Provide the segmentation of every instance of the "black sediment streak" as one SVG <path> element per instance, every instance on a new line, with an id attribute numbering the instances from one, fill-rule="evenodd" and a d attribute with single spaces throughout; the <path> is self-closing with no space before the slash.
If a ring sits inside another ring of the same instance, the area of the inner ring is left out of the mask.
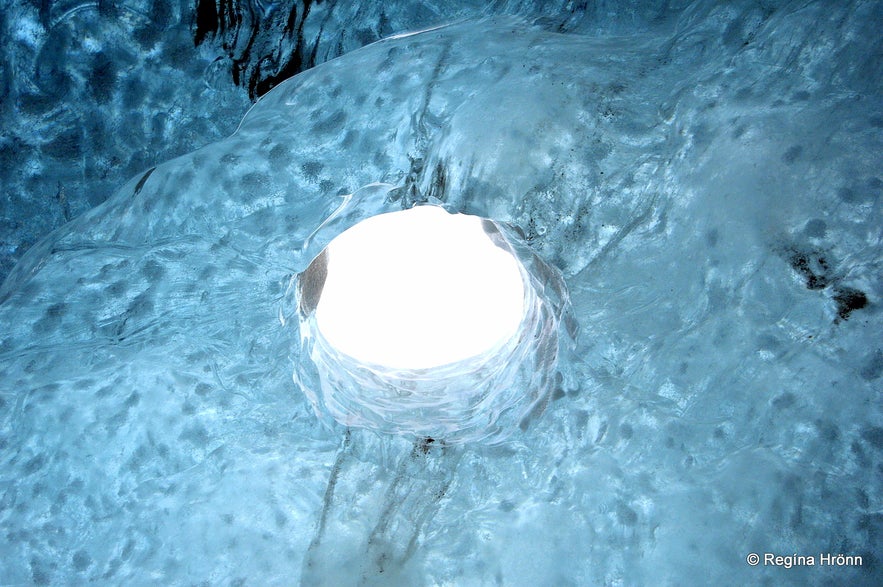
<path id="1" fill-rule="evenodd" d="M 219 16 L 215 0 L 198 0 L 196 10 L 194 40 L 196 46 L 200 45 L 209 36 L 214 37 L 218 32 L 220 24 Z"/>
<path id="2" fill-rule="evenodd" d="M 195 45 L 199 45 L 210 39 L 219 43 L 231 61 L 231 76 L 235 85 L 246 88 L 251 99 L 257 99 L 282 81 L 315 65 L 320 42 L 327 22 L 336 3 L 331 2 L 324 6 L 325 15 L 316 40 L 307 39 L 304 34 L 306 22 L 310 16 L 314 0 L 305 0 L 277 7 L 265 13 L 259 13 L 248 0 L 197 0 L 196 13 L 193 32 Z"/>
<path id="3" fill-rule="evenodd" d="M 303 10 L 299 19 L 296 6 L 292 7 L 283 30 L 283 37 L 280 41 L 275 51 L 275 59 L 269 63 L 276 66 L 275 71 L 266 73 L 261 70 L 260 66 L 253 72 L 252 79 L 249 84 L 249 94 L 253 99 L 263 95 L 282 81 L 314 66 L 317 48 L 321 37 L 321 31 L 308 57 L 306 57 L 306 41 L 304 35 L 304 27 L 311 10 L 311 0 L 305 0 L 303 4 Z M 296 36 L 295 49 L 286 55 L 283 51 L 284 37 Z M 272 23 L 268 23 L 268 28 L 272 27 Z M 333 4 L 329 7 L 329 11 L 333 8 Z"/>
<path id="4" fill-rule="evenodd" d="M 133 195 L 139 194 L 148 179 L 155 170 L 157 168 L 153 167 L 146 172 L 144 174 L 136 185 L 134 189 Z"/>

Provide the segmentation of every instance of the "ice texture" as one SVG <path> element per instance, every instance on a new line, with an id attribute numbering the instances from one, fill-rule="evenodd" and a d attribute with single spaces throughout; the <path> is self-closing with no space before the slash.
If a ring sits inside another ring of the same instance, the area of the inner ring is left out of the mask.
<path id="1" fill-rule="evenodd" d="M 570 0 L 513 0 L 490 2 L 482 0 L 460 0 L 456 2 L 427 2 L 423 0 L 401 0 L 394 2 L 327 2 L 304 0 L 282 3 L 266 3 L 254 0 L 199 0 L 194 3 L 192 17 L 194 42 L 199 46 L 213 46 L 218 52 L 218 69 L 229 73 L 232 82 L 248 91 L 250 96 L 259 97 L 280 82 L 293 75 L 370 43 L 404 31 L 421 30 L 458 21 L 502 14 L 514 15 L 541 23 L 544 28 L 561 33 L 568 32 L 618 34 L 634 31 L 672 17 L 682 6 L 669 0 L 623 0 L 574 3 Z"/>
<path id="2" fill-rule="evenodd" d="M 158 163 L 208 144 L 231 133 L 249 104 L 247 93 L 231 86 L 215 51 L 206 46 L 196 49 L 186 23 L 192 18 L 185 6 L 163 0 L 133 0 L 109 2 L 5 0 L 0 15 L 0 239 L 0 282 L 7 276 L 12 266 L 36 241 L 64 223 L 106 200 L 126 179 Z"/>
<path id="3" fill-rule="evenodd" d="M 748 2 L 687 4 L 676 18 L 615 34 L 561 34 L 544 19 L 483 18 L 387 39 L 318 66 L 279 85 L 252 107 L 233 136 L 138 174 L 106 202 L 54 232 L 27 253 L 0 289 L 0 579 L 5 584 L 396 584 L 613 585 L 882 583 L 883 416 L 881 412 L 881 110 L 881 2 Z M 531 251 L 563 274 L 579 329 L 574 355 L 559 358 L 552 402 L 496 447 L 477 441 L 456 446 L 322 423 L 290 374 L 307 357 L 298 354 L 287 287 L 335 234 L 363 218 L 429 201 L 520 228 Z M 861 555 L 862 566 L 749 566 L 751 553 Z M 391 184 L 338 216 L 344 197 L 377 183 Z"/>
<path id="4" fill-rule="evenodd" d="M 555 388 L 558 357 L 572 348 L 577 329 L 561 273 L 541 260 L 520 237 L 516 229 L 484 219 L 480 225 L 492 242 L 517 259 L 516 280 L 520 277 L 523 290 L 519 298 L 523 313 L 511 335 L 480 353 L 433 367 L 407 368 L 357 358 L 336 347 L 320 330 L 316 310 L 332 253 L 326 248 L 290 284 L 282 321 L 298 328 L 294 352 L 295 380 L 313 404 L 318 418 L 329 418 L 345 426 L 362 428 L 409 437 L 416 442 L 439 439 L 447 445 L 480 442 L 489 445 L 503 442 L 529 418 L 545 409 Z M 343 233 L 336 225 L 364 208 L 372 201 L 397 200 L 396 187 L 386 184 L 374 184 L 347 196 L 331 222 L 322 223 L 315 235 Z M 439 292 L 429 292 L 416 301 L 425 307 L 449 302 L 426 299 Z M 395 336 L 379 325 L 371 339 Z M 417 256 L 425 261 L 436 253 L 419 250 Z M 363 289 L 378 287 L 371 282 L 360 284 Z M 461 337 L 474 335 L 464 328 Z M 397 291 L 393 303 L 401 303 Z M 441 205 L 440 200 L 426 205 Z M 436 334 L 441 328 L 429 328 Z"/>
<path id="5" fill-rule="evenodd" d="M 401 0 L 394 2 L 267 2 L 263 0 L 139 0 L 87 2 L 80 0 L 6 0 L 0 15 L 0 205 L 0 282 L 31 245 L 49 232 L 108 198 L 127 178 L 158 163 L 213 142 L 234 130 L 249 102 L 293 75 L 391 34 L 504 12 L 542 21 L 546 27 L 561 32 L 619 32 L 635 30 L 653 21 L 671 18 L 678 10 L 666 0 L 618 0 L 614 10 L 603 3 L 574 5 L 568 0 L 492 3 L 476 0 L 427 4 L 424 0 Z"/>

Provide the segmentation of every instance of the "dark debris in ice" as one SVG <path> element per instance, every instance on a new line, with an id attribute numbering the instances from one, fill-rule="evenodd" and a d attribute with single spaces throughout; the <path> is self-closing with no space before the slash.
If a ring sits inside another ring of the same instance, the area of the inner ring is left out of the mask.
<path id="1" fill-rule="evenodd" d="M 868 301 L 866 294 L 859 290 L 847 287 L 838 287 L 835 291 L 833 298 L 837 305 L 837 313 L 839 318 L 843 320 L 848 320 L 852 312 L 867 307 Z"/>
<path id="2" fill-rule="evenodd" d="M 823 289 L 831 284 L 831 268 L 829 262 L 824 254 L 819 251 L 804 251 L 795 249 L 790 252 L 788 260 L 793 269 L 805 278 L 806 289 L 815 290 Z"/>
<path id="3" fill-rule="evenodd" d="M 810 290 L 822 290 L 833 286 L 832 300 L 836 303 L 838 320 L 848 320 L 853 312 L 867 307 L 869 303 L 866 293 L 854 288 L 836 285 L 839 279 L 834 273 L 831 262 L 828 255 L 820 250 L 791 247 L 787 253 L 787 259 L 791 267 L 804 278 L 806 288 Z M 816 234 L 823 234 L 825 229 L 823 221 L 811 221 L 807 226 L 806 232 L 812 232 Z"/>

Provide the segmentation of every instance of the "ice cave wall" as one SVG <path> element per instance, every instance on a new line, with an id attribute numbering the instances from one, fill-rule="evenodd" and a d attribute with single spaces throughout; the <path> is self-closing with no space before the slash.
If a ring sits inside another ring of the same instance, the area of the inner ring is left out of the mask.
<path id="1" fill-rule="evenodd" d="M 72 221 L 28 252 L 0 289 L 0 444 L 2 448 L 0 573 L 6 582 L 296 583 L 320 515 L 343 511 L 322 503 L 344 430 L 322 428 L 291 378 L 292 331 L 279 325 L 286 285 L 337 231 L 363 217 L 434 198 L 451 208 L 518 225 L 535 251 L 564 272 L 581 330 L 575 357 L 561 363 L 561 384 L 549 409 L 506 446 L 465 448 L 451 468 L 446 493 L 417 535 L 418 547 L 404 576 L 424 584 L 682 584 L 700 577 L 714 583 L 880 583 L 881 486 L 880 207 L 880 2 L 715 5 L 697 1 L 666 25 L 623 36 L 564 34 L 508 17 L 471 21 L 369 45 L 282 83 L 251 108 L 235 135 L 136 175 L 107 202 Z M 366 479 L 385 479 L 395 467 L 397 439 L 367 439 L 337 495 L 357 496 Z M 754 568 L 743 562 L 748 552 L 857 554 L 866 562 L 855 568 Z M 346 195 L 375 181 L 396 185 L 393 197 L 371 198 L 316 233 Z M 363 518 L 333 519 L 338 529 L 358 533 Z"/>
<path id="2" fill-rule="evenodd" d="M 547 28 L 565 32 L 627 32 L 672 18 L 679 8 L 668 2 L 569 3 L 565 2 L 458 2 L 429 4 L 421 1 L 382 2 L 266 2 L 259 0 L 102 0 L 98 2 L 75 0 L 6 0 L 0 15 L 0 162 L 0 281 L 37 239 L 108 198 L 129 176 L 224 137 L 234 130 L 248 104 L 287 77 L 392 34 L 486 15 L 505 14 L 543 20 Z"/>

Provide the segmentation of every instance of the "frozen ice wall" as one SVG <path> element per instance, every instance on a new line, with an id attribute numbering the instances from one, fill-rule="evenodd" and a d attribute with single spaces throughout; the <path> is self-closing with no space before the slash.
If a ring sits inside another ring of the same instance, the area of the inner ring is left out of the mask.
<path id="1" fill-rule="evenodd" d="M 5 0 L 0 11 L 0 281 L 33 243 L 54 229 L 107 199 L 126 179 L 158 163 L 200 147 L 232 132 L 249 102 L 246 92 L 231 88 L 226 75 L 217 71 L 216 56 L 208 46 L 195 49 L 186 24 L 190 16 L 186 7 L 163 0 L 109 2 Z"/>
<path id="2" fill-rule="evenodd" d="M 476 1 L 429 3 L 418 0 L 390 2 L 339 2 L 240 0 L 40 0 L 4 0 L 0 16 L 0 282 L 37 239 L 107 199 L 128 177 L 173 157 L 196 149 L 232 133 L 249 103 L 289 77 L 349 51 L 398 32 L 501 13 L 543 20 L 545 26 L 562 32 L 632 31 L 654 20 L 669 18 L 677 10 L 663 0 L 619 0 L 614 9 L 602 2 L 591 5 L 528 0 L 503 3 Z"/>
<path id="3" fill-rule="evenodd" d="M 883 462 L 881 284 L 881 2 L 753 4 L 697 2 L 673 18 L 627 31 L 561 34 L 544 19 L 485 18 L 384 40 L 311 69 L 278 86 L 255 105 L 232 137 L 137 174 L 104 204 L 69 223 L 29 250 L 0 289 L 0 578 L 3 584 L 293 584 L 310 581 L 419 584 L 881 584 L 881 486 Z M 562 355 L 552 403 L 502 445 L 448 447 L 321 425 L 291 375 L 299 357 L 286 287 L 332 237 L 362 218 L 429 200 L 520 227 L 533 251 L 563 272 L 580 329 L 574 356 Z M 861 566 L 749 566 L 746 555 L 860 555 Z M 359 206 L 342 206 L 355 191 Z"/>

